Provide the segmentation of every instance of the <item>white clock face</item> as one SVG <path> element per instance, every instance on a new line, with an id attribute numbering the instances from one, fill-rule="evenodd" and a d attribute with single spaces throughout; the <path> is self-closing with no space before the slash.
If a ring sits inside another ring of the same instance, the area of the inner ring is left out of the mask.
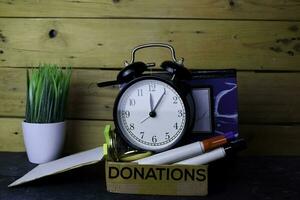
<path id="1" fill-rule="evenodd" d="M 143 79 L 136 82 L 128 87 L 121 96 L 117 106 L 117 122 L 119 127 L 126 139 L 136 147 L 152 151 L 161 151 L 169 148 L 178 142 L 181 137 L 182 137 L 186 122 L 186 110 L 183 102 L 181 98 L 174 88 L 168 84 L 162 81 L 154 79 Z"/>

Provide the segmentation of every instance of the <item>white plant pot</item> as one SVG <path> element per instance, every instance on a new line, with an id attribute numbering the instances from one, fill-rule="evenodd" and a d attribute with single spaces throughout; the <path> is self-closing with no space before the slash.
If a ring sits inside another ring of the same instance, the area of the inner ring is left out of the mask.
<path id="1" fill-rule="evenodd" d="M 29 161 L 33 163 L 40 164 L 48 162 L 59 158 L 63 149 L 65 138 L 65 122 L 51 123 L 31 123 L 23 122 L 22 124 L 25 146 L 27 154 Z"/>

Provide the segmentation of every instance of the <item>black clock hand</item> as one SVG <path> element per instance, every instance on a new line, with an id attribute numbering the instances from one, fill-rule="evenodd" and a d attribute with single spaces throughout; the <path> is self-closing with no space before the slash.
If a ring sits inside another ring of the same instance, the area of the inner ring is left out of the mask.
<path id="1" fill-rule="evenodd" d="M 156 109 L 160 103 L 162 99 L 166 92 L 165 88 L 164 87 L 164 92 L 163 93 L 160 97 L 158 101 L 151 112 L 155 112 Z"/>
<path id="2" fill-rule="evenodd" d="M 151 92 L 149 93 L 150 103 L 150 113 L 153 109 L 153 101 Z M 140 123 L 142 123 L 151 117 L 150 114 L 146 117 L 146 118 L 140 121 Z"/>
<path id="3" fill-rule="evenodd" d="M 142 123 L 151 117 L 150 116 L 149 114 L 145 119 L 141 120 L 140 123 Z"/>
<path id="4" fill-rule="evenodd" d="M 153 109 L 153 100 L 151 92 L 150 94 L 150 111 L 154 110 Z"/>
<path id="5" fill-rule="evenodd" d="M 164 87 L 164 91 L 163 93 L 160 97 L 158 101 L 154 107 L 153 109 L 153 105 L 152 96 L 150 92 L 150 107 L 152 108 L 149 114 L 149 116 L 148 116 L 144 119 L 139 122 L 142 123 L 151 117 L 155 117 L 156 116 L 155 109 L 157 108 L 166 92 L 165 88 Z"/>

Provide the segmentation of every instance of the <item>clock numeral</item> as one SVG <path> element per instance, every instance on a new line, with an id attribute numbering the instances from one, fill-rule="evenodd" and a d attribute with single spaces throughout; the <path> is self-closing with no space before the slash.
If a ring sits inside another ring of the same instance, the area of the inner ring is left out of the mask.
<path id="1" fill-rule="evenodd" d="M 183 110 L 178 110 L 178 117 L 182 117 L 183 115 Z"/>
<path id="2" fill-rule="evenodd" d="M 135 99 L 129 99 L 129 105 L 131 106 L 135 106 L 136 102 Z"/>
<path id="3" fill-rule="evenodd" d="M 129 128 L 130 130 L 134 130 L 135 129 L 134 124 L 135 123 L 130 123 Z"/>
<path id="4" fill-rule="evenodd" d="M 156 87 L 156 84 L 154 83 L 150 83 L 149 86 L 149 92 L 154 92 Z"/>
<path id="5" fill-rule="evenodd" d="M 155 143 L 157 142 L 157 137 L 155 136 L 152 137 L 152 142 Z"/>
<path id="6" fill-rule="evenodd" d="M 122 115 L 126 118 L 129 118 L 130 116 L 130 111 L 122 111 Z"/>
<path id="7" fill-rule="evenodd" d="M 143 90 L 141 89 L 137 89 L 138 95 L 139 96 L 143 96 Z"/>
<path id="8" fill-rule="evenodd" d="M 170 138 L 169 132 L 165 133 L 165 140 L 169 140 Z"/>
<path id="9" fill-rule="evenodd" d="M 144 137 L 144 132 L 140 132 L 141 136 L 141 139 L 145 138 Z"/>
<path id="10" fill-rule="evenodd" d="M 177 130 L 178 128 L 178 123 L 176 122 L 173 127 Z"/>
<path id="11" fill-rule="evenodd" d="M 173 96 L 172 98 L 173 100 L 173 104 L 177 104 L 178 102 L 178 97 L 177 96 Z"/>

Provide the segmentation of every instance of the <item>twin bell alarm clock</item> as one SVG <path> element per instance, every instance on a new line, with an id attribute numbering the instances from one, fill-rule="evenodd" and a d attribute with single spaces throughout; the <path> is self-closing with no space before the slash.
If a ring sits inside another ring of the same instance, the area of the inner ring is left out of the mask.
<path id="1" fill-rule="evenodd" d="M 133 148 L 147 151 L 160 152 L 169 149 L 180 142 L 183 138 L 192 128 L 194 121 L 194 101 L 192 95 L 190 86 L 185 82 L 193 77 L 190 72 L 183 64 L 183 59 L 176 59 L 174 48 L 167 44 L 153 43 L 137 46 L 132 50 L 130 62 L 125 62 L 125 66 L 119 73 L 116 80 L 98 83 L 99 87 L 109 86 L 117 84 L 122 87 L 115 100 L 113 111 L 113 116 L 116 134 L 121 136 L 127 144 Z M 156 63 L 151 63 L 135 62 L 135 54 L 138 50 L 152 47 L 160 47 L 170 49 L 172 60 L 165 61 L 159 66 L 162 70 L 155 73 L 147 69 L 154 67 Z"/>

